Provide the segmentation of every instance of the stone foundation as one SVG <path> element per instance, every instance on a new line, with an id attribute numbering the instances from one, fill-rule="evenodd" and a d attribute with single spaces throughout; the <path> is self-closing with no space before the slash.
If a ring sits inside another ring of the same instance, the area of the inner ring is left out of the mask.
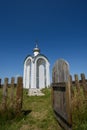
<path id="1" fill-rule="evenodd" d="M 42 90 L 35 88 L 31 88 L 33 89 L 29 89 L 28 95 L 31 96 L 44 96 L 45 94 L 40 91 Z"/>

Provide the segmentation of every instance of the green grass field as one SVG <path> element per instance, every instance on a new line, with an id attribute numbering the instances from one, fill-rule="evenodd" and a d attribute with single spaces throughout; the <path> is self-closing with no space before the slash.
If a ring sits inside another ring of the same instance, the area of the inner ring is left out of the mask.
<path id="1" fill-rule="evenodd" d="M 14 111 L 10 109 L 5 112 L 0 111 L 0 130 L 63 130 L 58 123 L 53 112 L 51 104 L 52 104 L 51 99 L 51 89 L 43 89 L 43 91 L 45 94 L 45 96 L 28 96 L 27 92 L 29 91 L 27 90 L 23 90 L 23 104 L 22 113 L 17 115 L 15 115 Z M 82 89 L 78 94 L 75 89 L 74 97 L 72 99 L 72 116 L 73 126 L 73 130 L 87 130 L 87 100 L 86 102 Z M 2 93 L 2 89 L 0 89 L 0 103 L 1 105 Z M 8 91 L 9 97 L 10 95 L 10 89 L 9 87 Z M 9 101 L 8 102 L 9 104 Z"/>
<path id="2" fill-rule="evenodd" d="M 33 96 L 29 97 L 27 94 L 27 90 L 24 90 L 23 95 L 23 110 L 21 114 L 15 116 L 13 112 L 12 111 L 11 109 L 9 113 L 9 111 L 5 113 L 0 115 L 0 130 L 62 130 L 57 121 L 55 118 L 54 114 L 52 110 L 51 101 L 51 96 L 50 91 L 52 90 L 48 89 L 44 89 L 43 91 L 45 94 L 45 96 Z M 1 92 L 1 88 L 0 91 L 0 102 L 1 100 L 1 94 L 2 96 Z M 3 115 L 5 116 L 2 116 Z"/>

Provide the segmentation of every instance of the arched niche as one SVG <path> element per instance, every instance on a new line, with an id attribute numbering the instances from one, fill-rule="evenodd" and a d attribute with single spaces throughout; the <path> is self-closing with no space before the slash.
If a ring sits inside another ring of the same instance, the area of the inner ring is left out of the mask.
<path id="1" fill-rule="evenodd" d="M 36 66 L 36 87 L 39 88 L 44 88 L 45 85 L 46 87 L 46 62 L 43 58 L 39 58 L 37 61 Z"/>
<path id="2" fill-rule="evenodd" d="M 26 88 L 31 88 L 31 59 L 28 59 L 26 62 L 26 74 L 25 72 L 26 78 Z"/>

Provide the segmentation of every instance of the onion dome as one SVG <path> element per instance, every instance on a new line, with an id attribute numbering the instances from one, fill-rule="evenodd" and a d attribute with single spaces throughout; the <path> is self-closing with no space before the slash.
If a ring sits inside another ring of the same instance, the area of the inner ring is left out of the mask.
<path id="1" fill-rule="evenodd" d="M 34 56 L 38 55 L 40 52 L 40 48 L 39 50 L 37 43 L 36 46 L 33 50 Z"/>

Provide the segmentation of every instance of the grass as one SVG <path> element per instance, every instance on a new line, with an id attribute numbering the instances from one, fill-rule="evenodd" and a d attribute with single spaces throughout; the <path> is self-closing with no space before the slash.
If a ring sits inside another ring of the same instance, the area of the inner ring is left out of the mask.
<path id="1" fill-rule="evenodd" d="M 0 130 L 62 130 L 62 129 L 59 125 L 54 115 L 51 104 L 52 104 L 51 99 L 51 89 L 43 89 L 43 91 L 45 94 L 45 96 L 30 96 L 30 98 L 27 94 L 28 90 L 23 90 L 23 105 L 22 112 L 19 114 L 15 114 L 15 112 L 11 109 L 9 108 L 6 112 L 0 111 Z M 73 130 L 87 130 L 87 101 L 86 101 L 84 96 L 83 91 L 81 88 L 79 94 L 74 87 L 74 95 L 72 99 L 72 116 L 73 126 Z M 2 89 L 0 89 L 0 102 L 1 104 L 2 94 Z M 9 97 L 11 91 L 9 87 L 8 91 Z M 10 102 L 9 100 L 8 103 Z"/>
<path id="2" fill-rule="evenodd" d="M 87 102 L 83 92 L 83 91 L 82 87 L 78 93 L 74 87 L 74 97 L 72 99 L 72 116 L 73 126 L 73 130 L 87 130 Z"/>
<path id="3" fill-rule="evenodd" d="M 51 104 L 51 90 L 49 89 L 44 89 L 43 91 L 45 94 L 45 96 L 30 96 L 30 98 L 27 94 L 27 90 L 23 90 L 23 106 L 22 113 L 17 115 L 15 115 L 14 111 L 10 109 L 11 110 L 7 110 L 3 115 L 3 112 L 0 113 L 0 130 L 62 130 L 57 121 L 54 115 Z M 1 92 L 2 90 L 0 89 L 0 101 L 1 103 L 1 98 L 2 92 Z M 10 93 L 10 90 L 9 91 Z"/>

